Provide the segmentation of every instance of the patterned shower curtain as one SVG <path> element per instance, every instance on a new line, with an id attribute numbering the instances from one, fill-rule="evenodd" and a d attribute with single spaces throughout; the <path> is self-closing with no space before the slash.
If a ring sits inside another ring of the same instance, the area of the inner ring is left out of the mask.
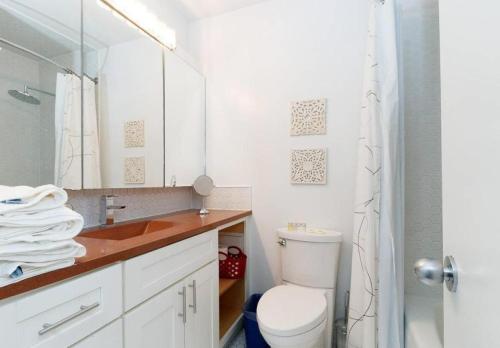
<path id="1" fill-rule="evenodd" d="M 398 79 L 398 65 L 395 5 L 394 0 L 371 0 L 364 77 L 364 86 L 358 154 L 357 183 L 355 201 L 351 283 L 347 341 L 347 348 L 402 348 L 404 344 L 403 335 L 403 310 L 404 304 L 402 208 L 402 155 L 403 151 L 402 128 L 399 106 Z"/>
<path id="2" fill-rule="evenodd" d="M 57 186 L 67 189 L 78 190 L 82 188 L 82 133 L 84 137 L 83 141 L 84 145 L 84 159 L 83 187 L 90 189 L 101 188 L 100 154 L 98 124 L 95 94 L 96 84 L 85 76 L 83 80 L 83 116 L 82 112 L 82 89 L 81 78 L 73 74 L 58 73 L 56 85 L 55 118 L 55 133 L 56 137 L 55 148 L 55 165 L 54 170 L 55 176 L 54 181 Z M 84 127 L 82 132 L 82 118 Z"/>

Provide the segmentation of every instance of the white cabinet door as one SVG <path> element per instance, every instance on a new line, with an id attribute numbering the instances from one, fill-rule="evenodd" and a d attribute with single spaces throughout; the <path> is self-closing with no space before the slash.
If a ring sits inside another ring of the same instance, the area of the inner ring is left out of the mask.
<path id="1" fill-rule="evenodd" d="M 199 270 L 187 278 L 185 282 L 188 290 L 187 294 L 188 312 L 185 336 L 186 348 L 214 348 L 219 346 L 219 324 L 218 322 L 219 310 L 218 298 L 219 300 L 218 287 L 218 262 L 214 261 Z"/>
<path id="2" fill-rule="evenodd" d="M 124 320 L 124 326 L 125 348 L 180 348 L 184 347 L 184 323 L 182 315 L 183 313 L 183 301 L 182 290 L 184 285 L 183 282 L 176 284 L 145 302 L 125 315 Z"/>
<path id="3" fill-rule="evenodd" d="M 117 348 L 123 348 L 123 323 L 122 319 L 119 319 L 104 328 L 94 333 L 88 337 L 81 341 L 70 347 L 75 348 Z"/>

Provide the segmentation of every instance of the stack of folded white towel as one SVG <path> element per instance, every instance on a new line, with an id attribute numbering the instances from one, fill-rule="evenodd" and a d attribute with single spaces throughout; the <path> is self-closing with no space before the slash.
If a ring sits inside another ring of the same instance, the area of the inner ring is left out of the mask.
<path id="1" fill-rule="evenodd" d="M 68 198 L 67 193 L 62 189 L 52 185 L 46 185 L 35 188 L 25 186 L 9 187 L 0 185 L 0 287 L 50 271 L 73 265 L 76 257 L 84 256 L 86 252 L 85 247 L 72 240 L 83 229 L 83 216 L 64 206 Z"/>

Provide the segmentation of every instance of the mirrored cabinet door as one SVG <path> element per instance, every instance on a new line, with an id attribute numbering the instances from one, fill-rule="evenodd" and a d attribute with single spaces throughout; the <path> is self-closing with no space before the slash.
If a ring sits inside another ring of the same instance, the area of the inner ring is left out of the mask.
<path id="1" fill-rule="evenodd" d="M 84 188 L 113 188 L 160 187 L 164 186 L 163 145 L 163 128 L 164 124 L 163 103 L 163 47 L 126 22 L 115 17 L 109 10 L 98 5 L 97 1 L 84 1 L 84 36 L 85 70 L 86 75 L 97 78 L 95 84 L 90 83 L 84 93 L 85 165 Z M 93 139 L 94 129 L 98 129 L 98 137 Z"/>
<path id="2" fill-rule="evenodd" d="M 165 54 L 165 174 L 167 186 L 191 186 L 199 175 L 204 174 L 205 156 L 205 78 L 187 62 L 168 50 Z"/>
<path id="3" fill-rule="evenodd" d="M 81 123 L 81 53 L 80 49 L 81 7 L 80 0 L 1 0 L 0 6 L 0 185 L 32 185 L 54 184 L 69 189 L 78 189 L 82 188 Z"/>
<path id="4" fill-rule="evenodd" d="M 180 56 L 182 49 L 170 51 L 137 27 L 114 15 L 98 1 L 65 0 L 0 0 L 0 133 L 0 185 L 27 185 L 34 186 L 52 183 L 67 189 L 130 188 L 174 186 L 191 186 L 197 176 L 204 173 L 205 153 L 205 78 L 185 59 Z"/>

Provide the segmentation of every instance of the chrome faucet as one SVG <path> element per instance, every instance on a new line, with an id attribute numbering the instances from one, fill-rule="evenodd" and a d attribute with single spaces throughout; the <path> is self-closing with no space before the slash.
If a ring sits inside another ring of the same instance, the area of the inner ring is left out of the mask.
<path id="1" fill-rule="evenodd" d="M 114 224 L 115 217 L 114 214 L 115 210 L 121 210 L 127 207 L 124 205 L 114 205 L 114 198 L 118 197 L 115 195 L 103 195 L 101 198 L 101 216 L 100 220 L 101 224 L 106 225 L 110 225 Z"/>

